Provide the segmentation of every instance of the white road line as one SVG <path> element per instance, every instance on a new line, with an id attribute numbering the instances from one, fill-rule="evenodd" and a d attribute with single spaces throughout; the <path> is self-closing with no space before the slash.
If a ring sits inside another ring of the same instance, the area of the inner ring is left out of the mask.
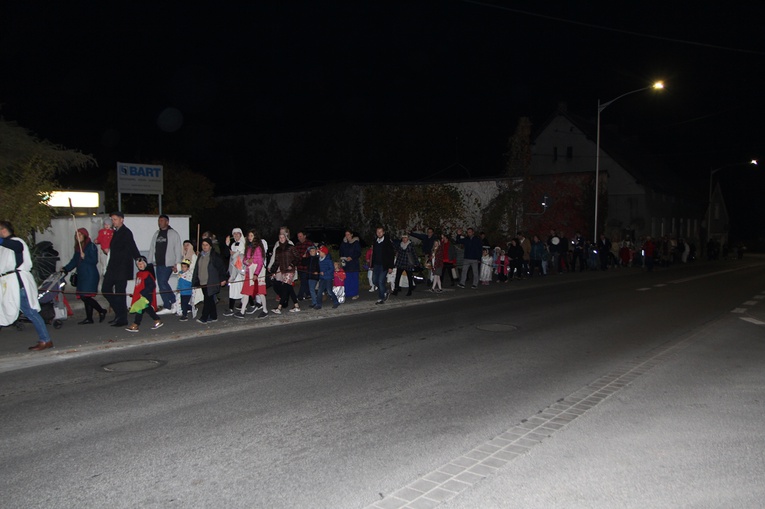
<path id="1" fill-rule="evenodd" d="M 741 305 L 752 306 L 753 306 L 757 304 L 758 302 L 754 300 L 749 300 L 751 301 L 746 301 Z"/>
<path id="2" fill-rule="evenodd" d="M 740 319 L 758 325 L 765 325 L 765 322 L 752 318 L 746 317 L 740 317 Z"/>
<path id="3" fill-rule="evenodd" d="M 658 284 L 654 285 L 654 287 L 663 287 L 668 285 L 666 284 Z"/>
<path id="4" fill-rule="evenodd" d="M 651 289 L 652 288 L 638 288 L 637 291 L 647 291 Z"/>
<path id="5" fill-rule="evenodd" d="M 746 308 L 735 308 L 730 312 L 735 313 L 743 313 L 749 310 Z"/>

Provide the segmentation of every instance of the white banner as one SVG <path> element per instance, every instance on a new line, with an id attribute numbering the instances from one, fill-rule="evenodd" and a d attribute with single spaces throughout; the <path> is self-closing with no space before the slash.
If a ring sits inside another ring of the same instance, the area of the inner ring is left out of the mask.
<path id="1" fill-rule="evenodd" d="M 131 194 L 150 194 L 163 195 L 163 166 L 159 165 L 148 165 L 132 163 L 125 163 L 117 162 L 117 169 L 118 192 Z"/>

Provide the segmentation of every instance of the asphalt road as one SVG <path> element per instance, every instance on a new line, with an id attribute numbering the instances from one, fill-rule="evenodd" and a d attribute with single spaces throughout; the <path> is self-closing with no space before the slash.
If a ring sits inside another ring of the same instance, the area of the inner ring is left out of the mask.
<path id="1" fill-rule="evenodd" d="M 239 507 L 288 508 L 457 507 L 760 507 L 765 499 L 763 446 L 765 327 L 742 317 L 756 317 L 765 289 L 761 259 L 728 264 L 697 264 L 648 274 L 635 270 L 611 274 L 570 274 L 486 289 L 462 290 L 410 306 L 389 305 L 321 320 L 285 320 L 274 326 L 96 352 L 0 373 L 0 422 L 1 428 L 0 489 L 3 507 Z"/>

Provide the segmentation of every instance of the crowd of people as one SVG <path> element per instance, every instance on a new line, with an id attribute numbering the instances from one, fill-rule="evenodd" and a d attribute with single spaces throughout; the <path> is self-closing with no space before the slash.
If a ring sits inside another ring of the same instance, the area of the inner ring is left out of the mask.
<path id="1" fill-rule="evenodd" d="M 73 256 L 61 269 L 64 274 L 76 271 L 75 296 L 82 301 L 86 315 L 79 325 L 95 324 L 94 312 L 99 322 L 105 322 L 108 312 L 96 299 L 99 289 L 113 314 L 108 324 L 138 333 L 145 313 L 150 317 L 153 330 L 163 326 L 161 315 L 175 315 L 179 321 L 195 320 L 203 325 L 217 322 L 221 288 L 228 287 L 228 297 L 221 315 L 244 320 L 249 314 L 260 320 L 272 314 L 297 313 L 305 308 L 322 309 L 325 299 L 335 308 L 360 296 L 360 276 L 364 270 L 378 306 L 405 290 L 409 297 L 421 280 L 431 292 L 440 293 L 447 282 L 460 288 L 509 282 L 514 280 L 568 272 L 638 266 L 650 271 L 656 263 L 686 262 L 695 256 L 695 247 L 681 239 L 662 238 L 657 242 L 647 235 L 639 245 L 627 237 L 613 242 L 603 234 L 595 243 L 587 240 L 578 231 L 570 239 L 561 231 L 550 230 L 545 238 L 520 232 L 513 238 L 493 244 L 475 228 L 456 229 L 454 236 L 428 228 L 423 231 L 404 232 L 394 239 L 381 227 L 376 228 L 374 240 L 363 248 L 359 235 L 348 229 L 337 247 L 313 242 L 305 230 L 298 231 L 293 241 L 289 228 L 282 226 L 272 247 L 256 229 L 233 228 L 222 245 L 213 233 L 205 232 L 198 243 L 184 239 L 169 225 L 169 217 L 161 214 L 146 257 L 141 256 L 130 229 L 124 223 L 124 213 L 117 211 L 108 216 L 94 241 L 85 228 L 77 229 Z M 28 247 L 15 235 L 9 222 L 1 221 L 0 230 L 0 258 L 0 278 L 15 274 L 14 285 L 3 296 L 2 326 L 14 322 L 20 310 L 35 326 L 40 340 L 29 350 L 40 351 L 54 346 L 39 312 Z M 276 295 L 275 306 L 268 306 L 269 288 Z M 126 292 L 130 279 L 135 283 L 131 295 Z M 172 275 L 178 276 L 175 290 L 169 281 Z M 419 250 L 411 240 L 419 240 Z"/>

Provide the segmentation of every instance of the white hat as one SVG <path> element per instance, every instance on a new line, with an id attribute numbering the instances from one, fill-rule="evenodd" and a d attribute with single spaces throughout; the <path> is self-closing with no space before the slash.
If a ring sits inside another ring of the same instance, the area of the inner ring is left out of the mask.
<path id="1" fill-rule="evenodd" d="M 232 235 L 236 233 L 243 234 L 242 230 L 239 228 L 234 228 L 232 231 Z"/>

